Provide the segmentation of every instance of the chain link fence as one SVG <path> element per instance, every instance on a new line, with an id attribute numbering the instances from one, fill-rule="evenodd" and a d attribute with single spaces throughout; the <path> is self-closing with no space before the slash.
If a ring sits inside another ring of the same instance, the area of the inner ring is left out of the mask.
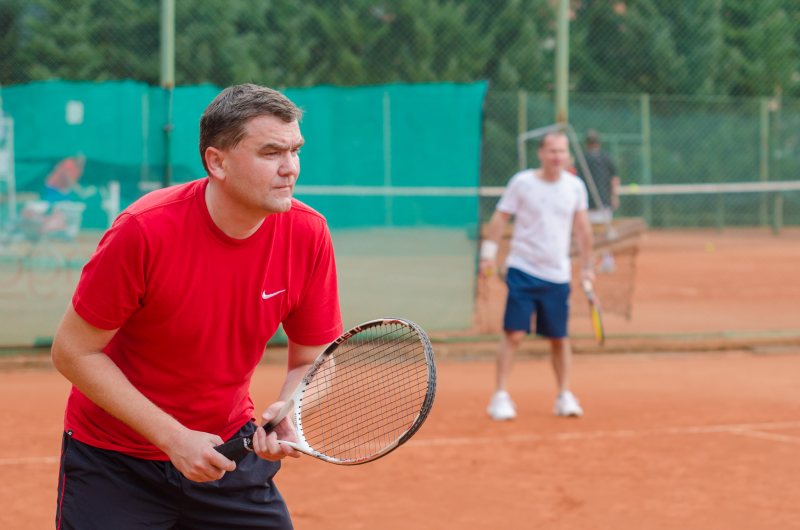
<path id="1" fill-rule="evenodd" d="M 570 123 L 581 134 L 591 129 L 599 132 L 603 149 L 611 155 L 623 184 L 619 215 L 643 217 L 652 227 L 702 227 L 800 225 L 800 138 L 798 100 L 772 97 L 688 96 L 636 94 L 616 95 L 575 93 L 570 95 Z M 511 174 L 520 168 L 520 158 L 533 165 L 536 160 L 536 142 L 528 142 L 521 154 L 516 147 L 517 135 L 550 125 L 555 111 L 550 95 L 524 92 L 490 91 L 487 96 L 482 183 L 487 186 L 502 186 Z M 486 220 L 493 210 L 497 197 L 482 198 L 481 215 Z"/>
<path id="2" fill-rule="evenodd" d="M 696 0 L 688 3 L 682 0 L 570 0 L 570 88 L 569 119 L 578 133 L 590 128 L 600 131 L 605 147 L 615 159 L 623 184 L 642 186 L 679 183 L 716 183 L 795 180 L 800 152 L 797 123 L 800 89 L 800 4 L 793 0 Z M 219 87 L 242 82 L 255 82 L 282 88 L 327 85 L 490 81 L 485 111 L 481 185 L 502 185 L 519 166 L 516 138 L 519 133 L 552 123 L 558 0 L 302 0 L 263 1 L 237 0 L 175 0 L 175 80 L 178 85 L 212 84 Z M 161 11 L 158 3 L 144 0 L 0 0 L 0 85 L 13 85 L 52 79 L 100 81 L 130 79 L 158 86 Z M 623 195 L 621 214 L 646 216 L 652 226 L 727 224 L 764 224 L 778 206 L 767 186 L 763 192 L 734 195 L 694 197 L 675 195 L 651 197 L 646 193 Z M 797 224 L 798 194 L 784 191 L 781 220 Z M 482 218 L 492 209 L 492 201 L 483 201 Z M 535 150 L 531 148 L 526 160 L 535 164 Z"/>

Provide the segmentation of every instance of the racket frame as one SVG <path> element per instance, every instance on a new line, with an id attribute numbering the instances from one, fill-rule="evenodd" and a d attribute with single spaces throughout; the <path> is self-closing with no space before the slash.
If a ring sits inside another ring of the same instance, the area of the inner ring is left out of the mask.
<path id="1" fill-rule="evenodd" d="M 587 298 L 590 309 L 590 316 L 593 332 L 598 345 L 604 345 L 605 339 L 605 333 L 602 318 L 602 311 L 594 291 L 592 283 L 589 279 L 583 279 L 582 284 L 583 290 Z"/>
<path id="2" fill-rule="evenodd" d="M 291 414 L 294 427 L 298 438 L 298 443 L 278 439 L 279 443 L 287 445 L 300 452 L 333 464 L 346 465 L 357 465 L 373 461 L 386 455 L 407 441 L 423 424 L 432 406 L 436 387 L 436 371 L 432 346 L 430 340 L 424 330 L 409 320 L 398 318 L 379 318 L 362 323 L 348 330 L 326 347 L 309 368 L 300 382 L 273 419 L 261 427 L 268 433 L 272 432 L 281 421 Z M 352 337 L 370 328 L 392 324 L 400 325 L 413 330 L 423 346 L 428 374 L 428 387 L 420 410 L 409 428 L 394 440 L 375 453 L 363 458 L 346 460 L 333 457 L 316 450 L 307 442 L 302 425 L 302 402 L 304 393 L 319 369 L 338 348 Z M 217 450 L 230 459 L 235 460 L 254 450 L 252 446 L 254 434 L 246 437 L 236 438 L 216 447 Z"/>

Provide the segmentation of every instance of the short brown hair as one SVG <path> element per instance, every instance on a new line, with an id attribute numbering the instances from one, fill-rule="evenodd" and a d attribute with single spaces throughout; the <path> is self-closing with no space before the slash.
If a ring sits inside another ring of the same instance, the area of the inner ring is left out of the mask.
<path id="1" fill-rule="evenodd" d="M 542 149 L 546 143 L 548 138 L 553 137 L 563 137 L 568 139 L 567 135 L 563 131 L 557 130 L 559 131 L 551 131 L 546 133 L 539 138 L 538 149 Z"/>
<path id="2" fill-rule="evenodd" d="M 200 134 L 199 147 L 203 166 L 208 170 L 205 160 L 205 151 L 211 146 L 221 149 L 229 149 L 235 147 L 245 135 L 245 123 L 252 119 L 261 116 L 274 116 L 287 123 L 302 120 L 302 111 L 294 103 L 281 93 L 273 89 L 253 84 L 242 84 L 225 88 L 208 106 L 200 119 Z"/>
<path id="3" fill-rule="evenodd" d="M 598 132 L 593 129 L 588 129 L 585 134 L 585 144 L 588 146 L 595 146 L 600 145 L 600 136 Z"/>

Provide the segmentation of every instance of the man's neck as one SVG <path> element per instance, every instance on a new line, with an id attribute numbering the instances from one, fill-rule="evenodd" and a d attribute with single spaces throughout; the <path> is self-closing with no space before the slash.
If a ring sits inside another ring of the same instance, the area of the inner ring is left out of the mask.
<path id="1" fill-rule="evenodd" d="M 541 179 L 550 182 L 555 182 L 561 178 L 561 168 L 545 168 L 543 167 L 538 170 L 538 174 Z"/>
<path id="2" fill-rule="evenodd" d="M 263 223 L 265 217 L 260 213 L 255 215 L 249 214 L 247 210 L 232 203 L 228 197 L 211 178 L 205 192 L 205 202 L 212 220 L 217 227 L 226 235 L 234 239 L 245 239 L 255 233 Z"/>

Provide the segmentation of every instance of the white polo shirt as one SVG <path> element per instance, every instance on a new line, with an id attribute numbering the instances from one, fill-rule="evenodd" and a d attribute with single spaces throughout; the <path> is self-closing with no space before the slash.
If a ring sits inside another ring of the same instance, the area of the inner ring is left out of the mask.
<path id="1" fill-rule="evenodd" d="M 516 268 L 541 279 L 555 283 L 569 283 L 571 278 L 570 250 L 573 220 L 576 212 L 588 209 L 588 192 L 582 179 L 563 170 L 559 179 L 553 182 L 540 179 L 538 171 L 528 169 L 513 175 L 495 209 L 515 216 L 514 228 L 506 266 Z"/>

